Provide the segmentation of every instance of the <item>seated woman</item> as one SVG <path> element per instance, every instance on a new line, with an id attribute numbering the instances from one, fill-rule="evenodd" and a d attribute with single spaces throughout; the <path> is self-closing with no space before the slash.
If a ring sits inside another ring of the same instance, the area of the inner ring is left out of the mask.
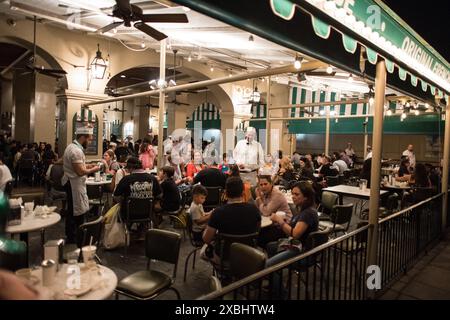
<path id="1" fill-rule="evenodd" d="M 279 184 L 284 186 L 287 187 L 288 183 L 291 181 L 295 180 L 295 175 L 294 171 L 293 166 L 289 158 L 285 157 L 283 157 L 280 161 L 280 168 L 274 181 L 274 184 Z"/>
<path id="2" fill-rule="evenodd" d="M 404 157 L 401 161 L 400 167 L 398 172 L 395 178 L 396 181 L 401 182 L 410 182 L 412 176 L 410 172 L 410 162 L 408 158 L 406 157 Z"/>
<path id="3" fill-rule="evenodd" d="M 300 170 L 301 178 L 304 179 L 308 180 L 315 181 L 314 172 L 313 166 L 311 162 L 308 158 L 304 157 L 300 158 Z"/>
<path id="4" fill-rule="evenodd" d="M 102 162 L 104 165 L 104 170 L 103 170 L 105 174 L 110 174 L 114 175 L 120 168 L 120 167 L 119 163 L 115 160 L 114 159 L 115 155 L 113 151 L 112 150 L 108 150 L 104 153 L 103 157 Z"/>
<path id="5" fill-rule="evenodd" d="M 414 173 L 411 177 L 410 181 L 409 181 L 412 188 L 411 191 L 404 195 L 404 202 L 411 205 L 422 201 L 432 196 L 433 190 L 431 189 L 432 187 L 428 172 L 424 164 L 420 163 L 416 165 Z"/>
<path id="6" fill-rule="evenodd" d="M 302 245 L 306 245 L 304 244 L 310 233 L 317 231 L 319 223 L 318 216 L 314 201 L 315 197 L 315 193 L 311 183 L 305 181 L 301 181 L 294 186 L 292 190 L 292 198 L 294 203 L 298 209 L 299 214 L 295 215 L 291 220 L 290 223 L 285 222 L 282 217 L 272 213 L 271 220 L 274 222 L 278 223 L 282 231 L 286 237 L 291 237 Z M 279 248 L 277 242 L 272 242 L 267 245 L 267 251 L 269 258 L 266 263 L 266 267 L 270 267 L 296 256 L 302 253 L 301 249 L 293 246 L 286 249 Z M 280 291 L 282 278 L 280 273 L 274 273 L 272 284 L 275 296 L 280 297 L 282 296 Z M 303 260 L 299 261 L 300 265 L 303 261 Z"/>
<path id="7" fill-rule="evenodd" d="M 194 176 L 204 168 L 202 161 L 202 153 L 199 151 L 194 151 L 192 154 L 191 160 L 185 167 L 185 175 L 189 182 L 193 182 Z"/>
<path id="8" fill-rule="evenodd" d="M 179 210 L 180 206 L 181 200 L 180 192 L 174 180 L 174 171 L 173 167 L 165 166 L 160 170 L 159 174 L 159 178 L 161 182 L 162 197 L 161 206 L 162 211 L 169 212 L 173 212 Z"/>
<path id="9" fill-rule="evenodd" d="M 258 190 L 257 192 L 258 196 L 256 200 L 256 205 L 260 211 L 262 216 L 270 217 L 280 210 L 286 214 L 283 221 L 288 222 L 292 219 L 292 214 L 288 203 L 283 193 L 273 186 L 270 176 L 258 176 Z M 276 241 L 284 236 L 284 233 L 281 229 L 280 224 L 275 223 L 270 226 L 261 229 L 258 239 L 258 245 L 264 249 L 269 242 Z"/>

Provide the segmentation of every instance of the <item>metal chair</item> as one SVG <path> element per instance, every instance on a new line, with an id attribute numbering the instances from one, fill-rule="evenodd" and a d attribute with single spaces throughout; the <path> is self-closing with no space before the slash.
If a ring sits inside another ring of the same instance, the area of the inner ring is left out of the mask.
<path id="1" fill-rule="evenodd" d="M 173 286 L 176 276 L 181 240 L 181 236 L 177 233 L 169 231 L 157 229 L 152 229 L 147 231 L 146 236 L 146 246 L 147 270 L 134 273 L 126 277 L 119 282 L 115 290 L 116 294 L 116 299 L 118 299 L 120 294 L 127 296 L 134 299 L 143 300 L 147 300 L 154 299 L 167 290 L 171 290 L 176 293 L 177 299 L 181 298 L 179 292 Z M 162 272 L 150 269 L 150 264 L 151 260 L 157 260 L 166 262 L 174 265 L 173 275 L 170 276 Z"/>
<path id="2" fill-rule="evenodd" d="M 205 187 L 207 190 L 208 194 L 205 201 L 203 205 L 205 212 L 207 212 L 216 208 L 220 206 L 222 202 L 222 188 L 220 187 Z"/>
<path id="3" fill-rule="evenodd" d="M 352 204 L 348 204 L 344 205 L 335 205 L 330 216 L 330 221 L 319 221 L 319 226 L 323 228 L 327 228 L 331 229 L 329 233 L 335 234 L 341 232 L 345 234 L 348 230 L 352 218 L 354 205 Z"/>
<path id="4" fill-rule="evenodd" d="M 99 214 L 101 213 L 100 208 L 104 205 L 103 198 L 103 189 L 102 185 L 86 185 L 87 195 L 89 200 L 89 204 L 95 207 L 97 207 Z"/>
<path id="5" fill-rule="evenodd" d="M 129 197 L 126 203 L 126 210 L 125 217 L 121 217 L 125 225 L 126 243 L 127 243 L 124 247 L 125 252 L 125 256 L 127 256 L 127 251 L 130 237 L 129 232 L 133 223 L 141 223 L 145 224 L 149 228 L 153 228 L 153 223 L 154 219 L 153 212 L 153 198 L 142 199 Z"/>
<path id="6" fill-rule="evenodd" d="M 18 242 L 10 239 L 1 239 L 0 237 L 0 242 L 2 242 L 2 246 L 0 246 L 0 269 L 5 269 L 13 272 L 19 269 L 28 267 L 28 252 L 26 243 L 22 241 Z M 14 252 L 9 252 L 7 248 L 14 248 Z"/>
<path id="7" fill-rule="evenodd" d="M 31 186 L 34 187 L 35 178 L 36 174 L 36 164 L 34 160 L 30 159 L 20 159 L 18 163 L 17 169 L 16 180 L 16 185 L 21 182 L 25 179 L 31 182 Z"/>
<path id="8" fill-rule="evenodd" d="M 13 190 L 13 186 L 14 184 L 12 180 L 7 182 L 6 182 L 4 190 L 4 194 L 9 197 L 11 197 L 12 192 Z"/>
<path id="9" fill-rule="evenodd" d="M 329 216 L 332 211 L 334 206 L 338 204 L 339 196 L 335 193 L 327 191 L 322 191 L 321 201 L 317 210 L 318 210 L 319 214 L 319 220 L 329 220 L 330 218 Z"/>
<path id="10" fill-rule="evenodd" d="M 193 260 L 192 269 L 195 269 L 196 254 L 198 250 L 200 250 L 204 244 L 204 242 L 202 241 L 197 241 L 195 238 L 193 228 L 193 222 L 190 213 L 188 213 L 186 219 L 187 224 L 186 228 L 188 232 L 189 239 L 191 244 L 194 248 L 188 255 L 186 258 L 185 262 L 184 271 L 184 276 L 183 281 L 185 282 L 186 281 L 187 273 L 187 269 L 190 257 L 193 256 Z"/>
<path id="11" fill-rule="evenodd" d="M 327 186 L 329 187 L 336 186 L 340 184 L 339 177 L 340 176 L 326 176 Z"/>

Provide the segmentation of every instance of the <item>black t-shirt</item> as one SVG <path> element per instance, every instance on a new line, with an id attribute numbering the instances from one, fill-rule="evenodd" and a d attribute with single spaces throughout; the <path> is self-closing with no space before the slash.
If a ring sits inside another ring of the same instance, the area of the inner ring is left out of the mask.
<path id="1" fill-rule="evenodd" d="M 123 196 L 123 200 L 121 208 L 122 215 L 126 213 L 126 202 L 129 197 L 141 199 L 148 199 L 157 197 L 161 193 L 161 189 L 159 184 L 157 180 L 153 175 L 143 172 L 135 172 L 131 174 L 122 178 L 118 184 L 114 193 L 114 196 Z"/>
<path id="2" fill-rule="evenodd" d="M 325 164 L 327 165 L 323 165 L 319 173 L 326 177 L 329 176 L 334 176 L 338 175 L 338 171 L 330 166 L 332 165 L 330 164 Z"/>
<path id="3" fill-rule="evenodd" d="M 214 210 L 208 223 L 208 226 L 216 229 L 221 233 L 237 235 L 241 235 L 254 233 L 258 231 L 261 218 L 260 212 L 255 205 L 246 203 L 233 203 L 231 204 L 227 204 Z"/>
<path id="4" fill-rule="evenodd" d="M 310 207 L 308 208 L 303 210 L 292 218 L 290 224 L 290 225 L 293 229 L 297 223 L 298 222 L 303 222 L 307 224 L 308 226 L 306 230 L 298 240 L 300 240 L 303 245 L 305 245 L 305 241 L 311 232 L 314 232 L 318 230 L 319 221 L 317 211 L 314 207 Z"/>
<path id="5" fill-rule="evenodd" d="M 194 184 L 201 183 L 201 185 L 205 186 L 206 187 L 220 187 L 224 189 L 227 176 L 220 171 L 219 169 L 215 168 L 207 168 L 202 170 L 195 176 L 194 180 Z"/>
<path id="6" fill-rule="evenodd" d="M 180 201 L 181 199 L 179 190 L 176 184 L 173 179 L 166 179 L 168 180 L 164 180 L 161 184 L 162 194 L 163 192 L 162 199 L 162 206 L 161 206 L 164 211 L 175 211 L 179 209 L 180 205 Z"/>
<path id="7" fill-rule="evenodd" d="M 404 175 L 408 175 L 410 174 L 409 169 L 405 166 L 400 166 L 398 173 L 399 178 L 400 177 L 403 177 Z"/>

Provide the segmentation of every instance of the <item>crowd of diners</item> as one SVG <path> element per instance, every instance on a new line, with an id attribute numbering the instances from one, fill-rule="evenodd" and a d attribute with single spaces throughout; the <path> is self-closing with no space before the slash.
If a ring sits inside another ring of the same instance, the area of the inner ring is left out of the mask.
<path id="1" fill-rule="evenodd" d="M 91 175 L 99 171 L 112 177 L 110 188 L 115 202 L 122 203 L 121 210 L 126 210 L 125 202 L 129 197 L 152 198 L 156 214 L 164 212 L 175 212 L 180 208 L 181 200 L 180 190 L 190 188 L 192 197 L 188 212 L 192 217 L 195 239 L 205 243 L 202 257 L 216 264 L 220 258 L 215 241 L 216 233 L 237 234 L 248 234 L 259 231 L 257 242 L 259 247 L 268 254 L 267 266 L 271 266 L 301 253 L 295 246 L 281 249 L 277 244 L 280 239 L 291 237 L 301 245 L 311 232 L 317 231 L 319 226 L 317 208 L 320 198 L 321 189 L 327 186 L 327 177 L 343 175 L 345 171 L 354 170 L 359 162 L 350 142 L 344 150 L 329 155 L 303 154 L 296 152 L 287 157 L 280 150 L 275 156 L 267 154 L 264 165 L 258 171 L 257 185 L 251 185 L 249 181 L 241 178 L 240 168 L 227 153 L 218 163 L 204 158 L 201 150 L 194 150 L 188 140 L 183 137 L 177 140 L 167 139 L 161 149 L 157 147 L 153 136 L 134 142 L 129 138 L 121 142 L 114 138 L 106 145 L 101 163 L 83 166 L 82 175 Z M 41 167 L 49 180 L 56 181 L 65 173 L 65 161 L 72 158 L 65 153 L 63 159 L 46 144 L 21 144 L 16 141 L 8 141 L 3 138 L 0 167 L 0 187 L 4 186 L 4 179 L 13 179 L 22 158 L 31 159 Z M 395 173 L 395 180 L 424 188 L 438 188 L 441 169 L 416 162 L 412 144 L 402 154 L 398 169 Z M 75 217 L 73 205 L 69 203 L 66 215 L 66 243 L 75 242 L 76 227 L 82 223 L 84 217 Z M 208 196 L 208 187 L 219 187 L 223 189 L 222 205 L 208 212 L 204 212 L 203 205 Z M 371 152 L 369 148 L 358 176 L 362 179 L 367 179 L 370 187 Z M 158 151 L 164 153 L 164 163 L 155 174 L 148 173 L 156 168 Z M 289 205 L 281 189 L 291 190 L 293 204 Z M 271 226 L 261 229 L 261 217 L 268 217 L 272 222 Z M 73 201 L 71 191 L 59 185 L 59 189 L 68 193 L 68 202 Z M 84 139 L 82 134 L 78 143 L 86 146 L 88 138 Z M 276 215 L 280 210 L 286 215 Z M 281 281 L 274 275 L 274 282 Z M 155 220 L 156 228 L 161 221 Z M 7 276 L 4 281 L 9 281 Z"/>

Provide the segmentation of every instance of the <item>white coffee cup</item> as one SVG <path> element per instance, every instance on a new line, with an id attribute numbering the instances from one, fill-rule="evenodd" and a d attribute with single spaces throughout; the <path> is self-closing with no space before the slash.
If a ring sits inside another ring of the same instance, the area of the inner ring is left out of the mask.
<path id="1" fill-rule="evenodd" d="M 86 264 L 93 260 L 95 256 L 96 250 L 96 246 L 93 245 L 89 246 L 90 245 L 82 247 L 82 250 L 83 262 Z"/>
<path id="2" fill-rule="evenodd" d="M 282 211 L 278 211 L 277 210 L 276 215 L 280 217 L 285 218 L 286 214 L 287 213 Z"/>

